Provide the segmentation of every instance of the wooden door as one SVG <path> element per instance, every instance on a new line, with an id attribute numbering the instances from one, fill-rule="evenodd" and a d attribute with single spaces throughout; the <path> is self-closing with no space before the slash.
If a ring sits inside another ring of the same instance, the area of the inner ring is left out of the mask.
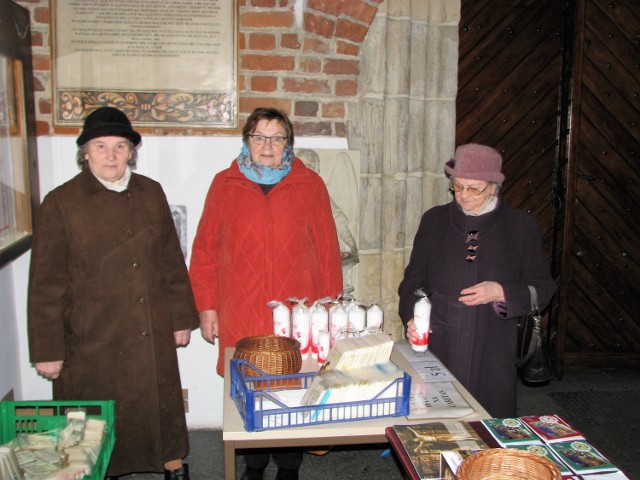
<path id="1" fill-rule="evenodd" d="M 562 286 L 560 293 L 558 344 L 564 346 L 564 363 L 568 366 L 622 367 L 640 367 L 640 40 L 640 5 L 639 1 L 579 0 L 577 9 L 574 51 L 573 85 L 569 161 L 567 172 L 566 223 L 563 241 L 565 247 L 562 260 Z"/>
<path id="2" fill-rule="evenodd" d="M 561 376 L 564 366 L 638 366 L 640 288 L 638 262 L 640 255 L 640 226 L 638 222 L 638 183 L 639 63 L 638 45 L 640 30 L 637 1 L 613 2 L 606 0 L 463 0 L 460 27 L 459 87 L 457 101 L 457 144 L 474 142 L 490 144 L 503 153 L 506 180 L 503 192 L 509 204 L 534 214 L 541 223 L 546 250 L 559 290 L 549 310 L 549 335 L 555 355 L 557 373 Z"/>

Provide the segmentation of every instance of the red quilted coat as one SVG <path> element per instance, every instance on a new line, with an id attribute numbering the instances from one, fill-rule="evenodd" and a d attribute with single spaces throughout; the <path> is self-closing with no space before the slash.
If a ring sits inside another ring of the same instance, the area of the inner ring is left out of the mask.
<path id="1" fill-rule="evenodd" d="M 259 185 L 247 179 L 240 171 L 235 160 L 230 167 L 216 175 L 208 192 L 191 254 L 190 275 L 198 311 L 216 310 L 219 318 L 219 356 L 216 370 L 222 376 L 224 369 L 224 348 L 235 345 L 239 339 L 249 336 L 271 334 L 273 330 L 272 311 L 266 304 L 271 300 L 285 301 L 288 297 L 307 298 L 309 304 L 319 298 L 338 295 L 343 287 L 338 239 L 327 190 L 320 176 L 295 158 L 290 173 L 265 195 Z"/>

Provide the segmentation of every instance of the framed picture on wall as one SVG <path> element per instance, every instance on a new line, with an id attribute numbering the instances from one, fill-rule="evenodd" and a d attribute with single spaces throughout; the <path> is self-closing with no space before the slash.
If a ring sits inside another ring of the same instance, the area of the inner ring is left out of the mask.
<path id="1" fill-rule="evenodd" d="M 33 230 L 35 212 L 39 203 L 38 192 L 36 139 L 35 130 L 35 117 L 31 57 L 29 11 L 8 0 L 0 0 L 0 24 L 5 26 L 0 31 L 0 268 L 30 248 Z"/>
<path id="2" fill-rule="evenodd" d="M 237 19 L 238 11 L 237 0 L 214 0 L 185 2 L 181 0 L 142 0 L 127 2 L 112 2 L 101 0 L 51 0 L 50 8 L 51 16 L 54 127 L 81 126 L 85 117 L 95 108 L 110 106 L 124 110 L 136 128 L 167 129 L 238 129 Z"/>

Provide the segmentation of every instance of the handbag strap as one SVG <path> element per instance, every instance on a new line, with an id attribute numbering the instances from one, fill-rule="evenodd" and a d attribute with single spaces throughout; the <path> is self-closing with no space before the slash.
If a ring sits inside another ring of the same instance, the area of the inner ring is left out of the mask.
<path id="1" fill-rule="evenodd" d="M 539 315 L 539 310 L 537 298 L 537 292 L 534 286 L 529 285 L 528 287 L 530 291 L 531 299 L 531 312 L 537 315 Z"/>

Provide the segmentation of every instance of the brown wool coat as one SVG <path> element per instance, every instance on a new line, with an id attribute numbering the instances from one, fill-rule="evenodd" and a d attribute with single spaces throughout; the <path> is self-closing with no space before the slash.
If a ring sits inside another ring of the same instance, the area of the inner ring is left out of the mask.
<path id="1" fill-rule="evenodd" d="M 41 206 L 33 243 L 30 272 L 28 307 L 28 324 L 30 359 L 33 363 L 64 360 L 61 376 L 53 382 L 54 399 L 114 399 L 116 403 L 116 443 L 108 473 L 113 476 L 136 471 L 162 471 L 164 461 L 185 457 L 188 452 L 188 440 L 173 331 L 197 328 L 198 321 L 186 267 L 165 195 L 157 182 L 136 174 L 132 175 L 128 189 L 121 193 L 109 191 L 86 169 L 73 179 L 49 193 Z"/>

